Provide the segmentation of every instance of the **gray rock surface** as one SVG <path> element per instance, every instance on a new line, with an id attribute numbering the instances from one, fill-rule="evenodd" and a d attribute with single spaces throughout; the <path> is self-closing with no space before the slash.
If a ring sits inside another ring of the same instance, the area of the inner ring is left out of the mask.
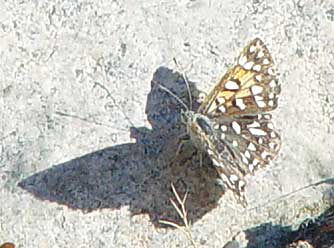
<path id="1" fill-rule="evenodd" d="M 334 2 L 329 0 L 269 1 L 216 0 L 142 1 L 1 1 L 0 17 L 0 141 L 0 243 L 7 241 L 13 242 L 19 247 L 189 247 L 190 243 L 180 231 L 158 224 L 160 218 L 181 222 L 168 199 L 173 195 L 169 187 L 172 182 L 182 195 L 187 190 L 189 194 L 186 204 L 194 238 L 199 247 L 223 247 L 236 233 L 242 247 L 255 237 L 268 247 L 276 247 L 275 239 L 286 226 L 298 226 L 305 218 L 317 215 L 333 202 L 333 180 L 325 180 L 334 176 Z M 174 56 L 187 73 L 193 92 L 208 91 L 233 63 L 244 46 L 254 37 L 259 37 L 268 45 L 280 73 L 282 91 L 278 108 L 274 114 L 275 123 L 281 133 L 283 141 L 281 152 L 272 165 L 247 178 L 248 209 L 244 209 L 236 202 L 231 192 L 222 193 L 212 179 L 214 172 L 210 167 L 199 167 L 196 158 L 186 159 L 180 163 L 173 163 L 178 137 L 183 128 L 178 122 L 181 108 L 174 99 L 151 83 L 152 78 L 171 89 L 186 101 L 185 87 L 173 61 Z"/>

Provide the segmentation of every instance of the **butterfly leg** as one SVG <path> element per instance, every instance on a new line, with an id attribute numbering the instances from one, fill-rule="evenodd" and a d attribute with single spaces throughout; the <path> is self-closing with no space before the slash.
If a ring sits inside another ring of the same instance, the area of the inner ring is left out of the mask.
<path id="1" fill-rule="evenodd" d="M 203 163 L 203 154 L 200 150 L 199 152 L 199 157 L 200 163 L 200 167 L 202 167 Z"/>
<path id="2" fill-rule="evenodd" d="M 189 136 L 185 133 L 185 134 L 179 136 L 178 143 L 178 147 L 175 153 L 175 155 L 172 161 L 172 163 L 176 162 L 181 163 L 188 160 L 193 157 L 196 150 L 193 145 L 191 141 Z"/>
<path id="3" fill-rule="evenodd" d="M 188 137 L 187 133 L 185 133 L 181 134 L 178 138 L 178 147 L 176 151 L 176 155 L 180 154 L 182 149 L 187 142 L 189 142 L 189 135 Z"/>

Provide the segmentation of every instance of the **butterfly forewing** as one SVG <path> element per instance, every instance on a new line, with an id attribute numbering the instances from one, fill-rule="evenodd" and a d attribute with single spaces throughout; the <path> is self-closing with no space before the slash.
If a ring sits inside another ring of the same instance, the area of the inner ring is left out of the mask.
<path id="1" fill-rule="evenodd" d="M 257 38 L 255 39 L 246 46 L 240 55 L 235 66 L 226 73 L 225 75 L 206 98 L 199 108 L 199 112 L 211 117 L 222 115 L 234 116 L 254 114 L 271 111 L 277 107 L 277 98 L 280 91 L 280 86 L 277 79 L 275 70 L 271 56 L 268 50 L 261 40 Z"/>
<path id="2" fill-rule="evenodd" d="M 223 181 L 235 194 L 241 203 L 246 204 L 244 193 L 245 182 L 243 178 L 246 174 L 253 173 L 257 168 L 266 166 L 277 154 L 280 148 L 280 138 L 271 121 L 271 115 L 267 113 L 276 108 L 280 87 L 277 80 L 272 58 L 268 50 L 264 44 L 260 39 L 256 38 L 246 46 L 240 55 L 235 66 L 230 69 L 204 100 L 199 109 L 198 112 L 210 120 L 214 133 L 203 141 L 208 154 L 212 160 L 220 177 Z"/>

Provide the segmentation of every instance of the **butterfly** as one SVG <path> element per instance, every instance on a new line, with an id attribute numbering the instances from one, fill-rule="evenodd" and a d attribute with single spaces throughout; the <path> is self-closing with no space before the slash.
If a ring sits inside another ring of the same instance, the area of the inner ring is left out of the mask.
<path id="1" fill-rule="evenodd" d="M 237 60 L 236 64 L 228 71 L 203 100 L 197 111 L 191 110 L 183 103 L 187 111 L 181 111 L 181 119 L 186 126 L 187 134 L 197 150 L 208 155 L 217 171 L 219 183 L 232 190 L 237 199 L 242 205 L 246 206 L 245 189 L 246 183 L 244 177 L 259 168 L 268 165 L 277 155 L 281 146 L 281 139 L 273 124 L 270 112 L 276 108 L 278 103 L 278 97 L 281 91 L 272 57 L 261 39 L 255 37 L 243 50 Z"/>
<path id="2" fill-rule="evenodd" d="M 188 135 L 196 148 L 209 156 L 219 175 L 219 181 L 233 191 L 240 203 L 247 205 L 244 192 L 246 183 L 244 178 L 247 174 L 251 174 L 258 168 L 265 166 L 276 157 L 280 149 L 281 141 L 279 133 L 275 130 L 270 112 L 277 107 L 278 99 L 281 89 L 276 74 L 272 57 L 261 39 L 256 38 L 245 47 L 237 60 L 237 64 L 228 70 L 211 92 L 207 95 L 197 111 L 186 111 L 182 112 L 183 121 L 186 125 Z"/>

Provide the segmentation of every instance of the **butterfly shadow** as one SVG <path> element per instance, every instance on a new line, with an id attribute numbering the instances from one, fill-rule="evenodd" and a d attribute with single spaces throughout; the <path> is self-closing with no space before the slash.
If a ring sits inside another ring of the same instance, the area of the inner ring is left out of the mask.
<path id="1" fill-rule="evenodd" d="M 48 169 L 37 173 L 19 182 L 18 186 L 29 192 L 39 199 L 46 200 L 67 206 L 72 209 L 89 212 L 101 209 L 118 209 L 127 205 L 132 215 L 141 214 L 148 214 L 153 224 L 160 227 L 159 220 L 163 219 L 182 223 L 170 201 L 175 198 L 171 190 L 172 182 L 181 197 L 187 192 L 186 208 L 188 212 L 188 219 L 193 223 L 216 206 L 223 193 L 221 188 L 217 185 L 213 179 L 216 175 L 214 168 L 209 166 L 210 162 L 208 158 L 204 158 L 203 162 L 204 166 L 200 166 L 198 156 L 193 156 L 194 148 L 190 148 L 176 155 L 178 144 L 178 137 L 186 130 L 180 120 L 181 105 L 174 98 L 155 83 L 151 83 L 151 90 L 148 95 L 146 109 L 147 118 L 152 128 L 142 127 L 132 127 L 130 131 L 132 137 L 137 142 L 117 145 L 90 153 L 61 164 L 55 165 Z M 181 74 L 164 67 L 159 67 L 153 75 L 153 81 L 157 82 L 172 91 L 182 100 L 189 103 L 186 85 Z M 189 86 L 192 93 L 199 92 L 190 81 Z M 199 106 L 193 101 L 195 109 Z"/>

